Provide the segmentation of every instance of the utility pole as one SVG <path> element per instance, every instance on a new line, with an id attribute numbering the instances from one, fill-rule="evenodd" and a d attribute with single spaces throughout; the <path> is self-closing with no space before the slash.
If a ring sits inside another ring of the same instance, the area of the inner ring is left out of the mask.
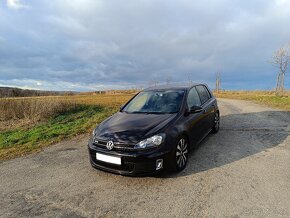
<path id="1" fill-rule="evenodd" d="M 168 85 L 169 86 L 171 82 L 171 78 L 172 77 L 168 76 L 166 78 L 166 85 Z"/>
<path id="2" fill-rule="evenodd" d="M 153 79 L 149 81 L 149 86 L 154 87 L 158 86 L 159 82 L 156 80 Z"/>
<path id="3" fill-rule="evenodd" d="M 188 73 L 187 77 L 188 75 L 188 82 L 190 86 L 191 84 L 192 86 L 193 82 L 191 78 L 190 73 Z"/>
<path id="4" fill-rule="evenodd" d="M 220 73 L 217 73 L 216 76 L 216 92 L 219 93 L 220 91 L 221 82 L 220 77 Z"/>

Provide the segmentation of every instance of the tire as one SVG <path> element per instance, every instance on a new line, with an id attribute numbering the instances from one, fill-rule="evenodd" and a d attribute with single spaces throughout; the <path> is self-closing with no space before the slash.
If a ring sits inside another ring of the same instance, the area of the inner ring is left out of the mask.
<path id="1" fill-rule="evenodd" d="M 178 138 L 174 151 L 172 155 L 171 161 L 172 165 L 172 170 L 175 172 L 181 172 L 186 166 L 188 161 L 189 145 L 188 139 L 184 136 L 182 136 Z"/>
<path id="2" fill-rule="evenodd" d="M 215 134 L 219 131 L 220 127 L 220 116 L 218 110 L 216 113 L 215 111 L 214 123 L 212 129 L 212 131 L 211 132 Z"/>

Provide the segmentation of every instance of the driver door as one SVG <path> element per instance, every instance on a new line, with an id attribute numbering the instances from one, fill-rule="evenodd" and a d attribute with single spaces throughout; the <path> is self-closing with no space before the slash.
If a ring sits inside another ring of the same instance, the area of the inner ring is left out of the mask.
<path id="1" fill-rule="evenodd" d="M 189 136 L 191 144 L 195 145 L 196 144 L 203 138 L 205 129 L 204 114 L 202 110 L 201 112 L 195 113 L 191 113 L 187 114 L 186 118 L 186 122 L 188 133 L 189 131 Z M 189 110 L 192 106 L 201 106 L 201 101 L 198 93 L 195 87 L 193 87 L 189 92 L 187 98 L 187 104 Z"/>

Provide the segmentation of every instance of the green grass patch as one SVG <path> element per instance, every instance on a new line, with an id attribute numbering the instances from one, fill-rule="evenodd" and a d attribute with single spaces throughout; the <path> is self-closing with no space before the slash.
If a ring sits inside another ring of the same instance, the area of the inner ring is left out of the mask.
<path id="1" fill-rule="evenodd" d="M 91 105 L 79 105 L 73 109 L 62 114 L 56 116 L 50 119 L 46 122 L 35 126 L 30 128 L 20 128 L 7 131 L 0 132 L 0 159 L 6 159 L 39 150 L 43 147 L 60 141 L 67 138 L 81 134 L 90 132 L 95 126 L 107 117 L 117 111 L 117 109 L 108 107 Z"/>

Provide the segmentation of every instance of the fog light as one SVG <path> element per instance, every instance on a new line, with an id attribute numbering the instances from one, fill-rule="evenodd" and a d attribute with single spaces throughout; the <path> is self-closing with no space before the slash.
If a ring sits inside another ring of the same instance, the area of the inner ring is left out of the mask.
<path id="1" fill-rule="evenodd" d="M 156 161 L 156 170 L 161 170 L 159 169 L 163 168 L 163 159 L 159 159 L 157 160 Z"/>

